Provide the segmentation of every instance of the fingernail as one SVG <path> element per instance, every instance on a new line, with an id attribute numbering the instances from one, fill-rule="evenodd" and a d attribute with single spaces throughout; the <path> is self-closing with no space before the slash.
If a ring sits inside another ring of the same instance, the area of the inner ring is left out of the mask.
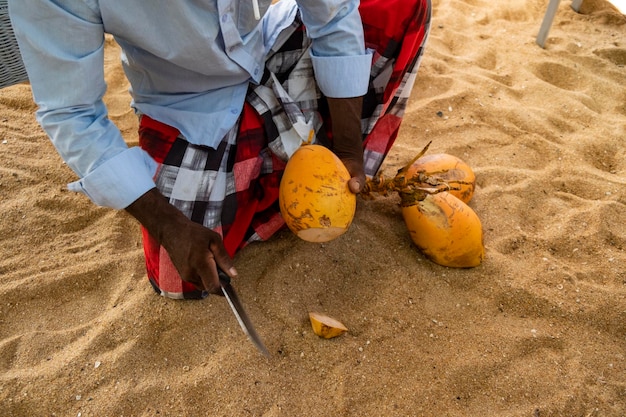
<path id="1" fill-rule="evenodd" d="M 234 268 L 236 267 L 231 267 L 229 270 L 230 275 L 231 277 L 234 276 L 238 276 L 238 273 L 236 269 Z"/>

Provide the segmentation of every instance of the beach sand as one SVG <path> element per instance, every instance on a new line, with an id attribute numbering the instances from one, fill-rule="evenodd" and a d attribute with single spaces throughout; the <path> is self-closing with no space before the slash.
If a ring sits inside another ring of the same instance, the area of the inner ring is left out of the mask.
<path id="1" fill-rule="evenodd" d="M 525 416 L 626 416 L 626 18 L 604 1 L 586 0 L 580 15 L 570 9 L 568 0 L 561 3 L 544 50 L 534 43 L 548 0 L 434 0 L 432 32 L 399 137 L 382 170 L 391 175 L 432 140 L 429 153 L 446 152 L 464 159 L 477 173 L 477 189 L 471 205 L 482 221 L 486 256 L 481 267 L 454 270 L 431 263 L 411 243 L 395 195 L 358 201 L 357 215 L 348 233 L 324 245 L 303 242 L 286 229 L 268 242 L 247 246 L 235 259 L 241 278 L 234 284 L 272 357 L 266 360 L 245 337 L 223 297 L 183 302 L 158 297 L 147 282 L 138 224 L 125 213 L 96 207 L 83 196 L 65 190 L 74 179 L 36 122 L 29 85 L 16 85 L 0 92 L 0 416 Z M 136 126 L 115 44 L 108 39 L 106 64 L 108 110 L 130 145 L 137 145 Z M 327 341 L 312 334 L 307 312 L 319 311 L 344 322 L 350 332 Z"/>

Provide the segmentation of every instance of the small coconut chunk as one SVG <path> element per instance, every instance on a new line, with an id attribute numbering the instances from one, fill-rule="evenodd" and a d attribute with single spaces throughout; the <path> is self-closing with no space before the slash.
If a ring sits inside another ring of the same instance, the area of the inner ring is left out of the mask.
<path id="1" fill-rule="evenodd" d="M 319 336 L 327 339 L 336 337 L 341 335 L 348 331 L 348 330 L 342 323 L 335 319 L 327 316 L 323 314 L 315 312 L 310 312 L 309 316 L 314 333 Z"/>

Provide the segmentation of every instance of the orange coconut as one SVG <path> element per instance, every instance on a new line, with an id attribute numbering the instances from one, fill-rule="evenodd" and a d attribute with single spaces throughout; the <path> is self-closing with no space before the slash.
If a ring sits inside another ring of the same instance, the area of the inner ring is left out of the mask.
<path id="1" fill-rule="evenodd" d="M 456 156 L 444 153 L 425 155 L 413 162 L 406 172 L 406 179 L 421 174 L 428 178 L 435 183 L 443 183 L 448 184 L 451 188 L 448 192 L 468 204 L 472 198 L 475 187 L 475 174 L 468 164 Z"/>
<path id="2" fill-rule="evenodd" d="M 348 182 L 351 178 L 349 173 L 341 161 L 332 151 L 321 145 L 303 145 L 291 157 L 286 165 L 280 185 L 279 194 L 279 204 L 281 213 L 287 225 L 297 236 L 306 241 L 313 242 L 325 242 L 336 238 L 346 232 L 352 221 L 356 210 L 356 196 L 348 189 Z"/>
<path id="3" fill-rule="evenodd" d="M 425 256 L 434 262 L 443 266 L 465 268 L 479 266 L 484 256 L 483 236 L 481 222 L 475 212 L 461 200 L 446 191 L 441 193 L 427 195 L 424 199 L 416 204 L 402 207 L 402 213 L 412 240 Z"/>

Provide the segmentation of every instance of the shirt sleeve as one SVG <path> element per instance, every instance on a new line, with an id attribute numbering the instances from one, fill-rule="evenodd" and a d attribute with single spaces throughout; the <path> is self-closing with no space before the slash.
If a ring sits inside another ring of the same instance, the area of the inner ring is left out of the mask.
<path id="1" fill-rule="evenodd" d="M 362 96 L 367 92 L 372 59 L 372 54 L 365 47 L 362 22 L 358 8 L 359 0 L 297 0 L 307 32 L 313 41 L 311 55 L 317 82 L 323 94 L 329 97 L 342 98 Z"/>
<path id="2" fill-rule="evenodd" d="M 96 204 L 117 209 L 124 208 L 154 186 L 153 176 L 157 164 L 141 149 L 129 149 L 117 127 L 109 120 L 106 108 L 102 99 L 106 90 L 104 78 L 104 48 L 105 40 L 103 26 L 96 6 L 87 1 L 81 2 L 66 0 L 9 0 L 9 13 L 38 108 L 35 115 L 64 161 L 81 179 L 70 185 L 70 189 L 83 192 Z"/>

